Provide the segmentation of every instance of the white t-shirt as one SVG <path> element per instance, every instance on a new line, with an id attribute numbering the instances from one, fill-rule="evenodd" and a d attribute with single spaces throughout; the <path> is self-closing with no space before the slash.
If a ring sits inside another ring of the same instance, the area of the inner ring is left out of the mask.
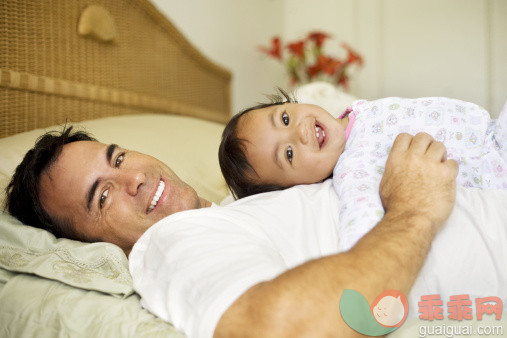
<path id="1" fill-rule="evenodd" d="M 190 337 L 211 337 L 220 318 L 233 302 L 254 285 L 273 278 L 288 270 L 309 260 L 339 252 L 338 222 L 339 202 L 329 179 L 321 184 L 298 186 L 282 191 L 272 192 L 249 197 L 226 206 L 187 211 L 170 216 L 153 225 L 136 243 L 129 257 L 134 287 L 142 298 L 142 305 L 162 319 L 172 323 Z M 432 248 L 409 297 L 409 316 L 418 316 L 417 303 L 422 295 L 440 294 L 445 305 L 449 296 L 464 293 L 479 297 L 498 296 L 507 304 L 507 214 L 507 192 L 458 189 L 457 202 L 449 220 L 432 244 Z"/>
<path id="2" fill-rule="evenodd" d="M 242 199 L 226 206 L 187 211 L 169 216 L 155 224 L 138 240 L 129 256 L 130 268 L 136 290 L 142 297 L 142 305 L 161 318 L 168 321 L 191 337 L 211 337 L 220 318 L 238 297 L 254 285 L 273 278 L 285 271 L 309 260 L 335 253 L 338 247 L 337 231 L 339 202 L 329 180 L 321 184 L 298 186 L 286 190 L 261 194 Z"/>

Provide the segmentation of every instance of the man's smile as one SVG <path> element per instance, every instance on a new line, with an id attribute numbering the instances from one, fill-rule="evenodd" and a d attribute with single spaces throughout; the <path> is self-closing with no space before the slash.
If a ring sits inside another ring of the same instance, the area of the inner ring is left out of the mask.
<path id="1" fill-rule="evenodd" d="M 165 187 L 165 182 L 162 180 L 160 180 L 159 184 L 156 189 L 156 190 L 153 194 L 153 196 L 147 209 L 146 213 L 148 214 L 155 209 L 161 196 L 164 191 Z"/>

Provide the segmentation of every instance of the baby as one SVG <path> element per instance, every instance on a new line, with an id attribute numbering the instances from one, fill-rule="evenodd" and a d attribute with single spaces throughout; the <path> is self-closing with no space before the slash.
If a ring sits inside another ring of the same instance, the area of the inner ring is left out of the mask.
<path id="1" fill-rule="evenodd" d="M 341 203 L 340 220 L 340 250 L 348 250 L 379 221 L 384 213 L 378 192 L 386 161 L 392 145 L 397 135 L 404 132 L 414 135 L 419 132 L 426 132 L 446 146 L 449 158 L 457 160 L 460 168 L 456 183 L 466 187 L 507 189 L 507 145 L 502 144 L 507 140 L 507 104 L 497 120 L 491 120 L 487 111 L 474 104 L 458 100 L 438 97 L 413 99 L 387 98 L 374 101 L 357 100 L 337 120 L 319 105 L 299 104 L 286 93 L 281 91 L 282 96 L 273 96 L 271 103 L 263 104 L 247 109 L 233 117 L 224 130 L 219 152 L 219 160 L 222 172 L 229 187 L 237 199 L 259 193 L 287 188 L 299 184 L 317 183 L 333 175 L 333 184 Z"/>

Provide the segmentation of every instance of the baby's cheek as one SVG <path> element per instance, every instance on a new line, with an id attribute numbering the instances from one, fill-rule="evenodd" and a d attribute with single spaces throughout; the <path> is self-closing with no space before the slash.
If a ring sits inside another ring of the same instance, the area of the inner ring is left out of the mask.
<path id="1" fill-rule="evenodd" d="M 325 178 L 331 175 L 332 175 L 334 168 L 336 165 L 337 160 L 326 158 L 323 162 L 320 167 L 321 167 L 322 176 Z"/>

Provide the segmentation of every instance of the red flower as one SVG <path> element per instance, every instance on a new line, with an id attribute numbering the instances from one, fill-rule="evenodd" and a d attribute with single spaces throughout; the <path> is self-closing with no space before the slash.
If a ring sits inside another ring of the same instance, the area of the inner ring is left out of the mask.
<path id="1" fill-rule="evenodd" d="M 314 77 L 318 75 L 321 70 L 319 64 L 315 64 L 317 65 L 308 66 L 307 65 L 306 72 L 308 75 L 309 79 L 313 79 Z"/>
<path id="2" fill-rule="evenodd" d="M 344 72 L 338 79 L 337 83 L 342 86 L 346 90 L 348 90 L 349 85 L 348 80 L 349 82 L 349 78 Z"/>
<path id="3" fill-rule="evenodd" d="M 347 50 L 348 55 L 347 60 L 348 64 L 352 64 L 357 62 L 361 67 L 363 64 L 363 60 L 361 56 L 353 50 L 350 46 L 345 43 L 341 43 L 342 47 Z"/>
<path id="4" fill-rule="evenodd" d="M 272 43 L 270 48 L 262 47 L 264 46 L 259 47 L 260 50 L 265 53 L 271 56 L 280 60 L 282 60 L 281 49 L 281 43 L 279 38 L 275 36 L 272 40 Z"/>
<path id="5" fill-rule="evenodd" d="M 290 77 L 290 81 L 291 85 L 297 85 L 300 81 L 300 80 L 297 76 L 291 75 Z"/>
<path id="6" fill-rule="evenodd" d="M 304 41 L 296 41 L 296 42 L 288 44 L 288 46 L 287 47 L 292 54 L 302 59 L 304 56 Z"/>
<path id="7" fill-rule="evenodd" d="M 306 72 L 311 80 L 320 73 L 322 72 L 331 76 L 333 76 L 341 71 L 342 67 L 344 66 L 342 61 L 329 57 L 323 55 L 319 55 L 316 64 L 306 67 Z"/>
<path id="8" fill-rule="evenodd" d="M 362 66 L 363 62 L 361 55 L 356 52 L 348 45 L 344 43 L 340 46 L 345 49 L 347 54 L 344 58 L 336 58 L 323 52 L 325 41 L 330 38 L 329 34 L 318 31 L 314 31 L 309 33 L 304 40 L 298 40 L 288 44 L 282 44 L 279 37 L 274 37 L 269 47 L 259 47 L 260 50 L 270 56 L 279 60 L 285 67 L 290 79 L 291 84 L 296 85 L 306 83 L 317 78 L 326 81 L 333 82 L 348 89 L 349 81 L 348 69 L 353 63 Z M 290 52 L 283 51 L 286 47 Z"/>
<path id="9" fill-rule="evenodd" d="M 325 40 L 326 39 L 330 37 L 331 36 L 327 34 L 322 32 L 313 32 L 308 35 L 307 39 L 315 42 L 318 48 L 321 48 Z"/>
<path id="10" fill-rule="evenodd" d="M 335 59 L 330 57 L 322 56 L 324 55 L 319 55 L 318 59 L 318 63 L 323 71 L 325 73 L 332 76 L 333 75 L 341 68 L 343 64 L 339 59 Z"/>

